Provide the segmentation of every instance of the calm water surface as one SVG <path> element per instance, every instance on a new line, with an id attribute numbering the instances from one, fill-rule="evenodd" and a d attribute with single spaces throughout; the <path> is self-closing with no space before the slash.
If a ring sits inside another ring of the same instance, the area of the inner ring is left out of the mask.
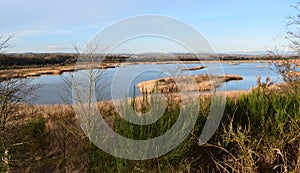
<path id="1" fill-rule="evenodd" d="M 134 88 L 136 96 L 140 94 L 138 90 L 134 86 L 140 82 L 169 76 L 172 75 L 194 75 L 207 73 L 206 69 L 184 72 L 181 74 L 180 68 L 197 66 L 202 65 L 214 68 L 219 68 L 216 70 L 223 70 L 225 74 L 236 74 L 244 77 L 244 79 L 240 81 L 230 81 L 222 85 L 220 89 L 233 90 L 247 90 L 256 85 L 257 76 L 261 76 L 263 81 L 265 81 L 266 77 L 270 77 L 273 82 L 277 83 L 282 82 L 282 80 L 277 73 L 270 69 L 272 66 L 266 63 L 244 63 L 232 65 L 231 64 L 223 63 L 221 65 L 214 63 L 209 63 L 205 64 L 184 64 L 178 68 L 178 64 L 150 64 L 130 65 L 122 67 L 112 68 L 104 70 L 104 77 L 99 81 L 99 85 L 107 86 L 102 93 L 103 99 L 111 99 L 111 89 L 114 94 L 122 96 L 132 96 L 134 93 Z M 66 86 L 61 78 L 71 79 L 71 73 L 64 73 L 59 76 L 42 76 L 32 79 L 32 83 L 40 83 L 41 87 L 37 91 L 39 98 L 34 102 L 38 104 L 55 104 L 64 103 L 63 99 L 69 98 L 67 90 L 71 91 L 71 86 Z M 109 87 L 113 81 L 113 88 Z M 129 88 L 125 86 L 130 86 Z"/>

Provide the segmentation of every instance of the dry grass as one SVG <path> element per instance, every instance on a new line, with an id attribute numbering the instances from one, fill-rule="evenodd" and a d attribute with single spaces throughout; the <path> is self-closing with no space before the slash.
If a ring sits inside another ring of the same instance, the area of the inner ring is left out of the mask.
<path id="1" fill-rule="evenodd" d="M 57 66 L 45 67 L 33 68 L 13 69 L 8 69 L 0 70 L 0 77 L 7 78 L 7 77 L 12 78 L 21 78 L 34 77 L 38 77 L 42 75 L 60 75 L 65 72 L 73 72 L 79 70 L 88 69 L 91 67 L 87 66 L 79 65 L 75 67 L 75 65 L 68 65 L 66 66 Z M 93 68 L 103 69 L 110 68 L 114 68 L 115 66 L 116 65 L 108 64 L 100 64 L 98 65 L 93 65 Z"/>
<path id="2" fill-rule="evenodd" d="M 59 171 L 66 172 L 109 171 L 123 171 L 127 172 L 139 169 L 145 171 L 180 172 L 184 171 L 199 172 L 205 172 L 209 171 L 220 172 L 253 172 L 268 171 L 283 172 L 292 171 L 297 172 L 300 168 L 300 142 L 299 135 L 295 129 L 299 128 L 299 120 L 297 117 L 286 122 L 286 115 L 293 116 L 293 111 L 300 112 L 291 104 L 296 104 L 293 97 L 278 96 L 265 94 L 264 90 L 260 92 L 256 91 L 253 93 L 249 91 L 234 91 L 226 93 L 228 97 L 233 98 L 227 100 L 224 120 L 218 131 L 208 145 L 199 147 L 195 145 L 197 141 L 193 140 L 200 134 L 203 121 L 209 109 L 204 109 L 199 112 L 199 120 L 191 136 L 195 138 L 189 138 L 183 151 L 179 149 L 173 153 L 153 160 L 135 162 L 116 158 L 108 155 L 90 143 L 78 124 L 74 111 L 69 105 L 40 105 L 30 106 L 24 105 L 20 107 L 17 118 L 9 125 L 14 129 L 23 129 L 22 126 L 26 129 L 30 123 L 31 130 L 41 126 L 32 126 L 36 120 L 42 117 L 46 127 L 43 138 L 38 137 L 28 141 L 29 144 L 17 146 L 12 152 L 18 152 L 20 153 L 12 155 L 12 159 L 18 160 L 18 162 L 12 161 L 12 166 L 20 166 L 13 171 L 28 172 L 49 170 L 49 172 Z M 98 102 L 99 109 L 102 115 L 109 125 L 118 132 L 126 134 L 133 126 L 125 122 L 117 116 L 112 116 L 117 114 L 111 101 Z M 200 96 L 202 107 L 209 108 L 210 92 Z M 135 99 L 135 109 L 143 109 L 142 105 L 147 101 L 140 96 Z M 178 94 L 174 93 L 170 102 L 174 105 L 178 102 L 184 102 L 185 98 L 178 99 Z M 179 109 L 169 109 L 168 117 Z M 158 133 L 158 126 L 149 131 L 154 134 Z M 21 139 L 26 142 L 28 137 L 23 137 L 21 133 L 21 137 L 15 137 L 15 139 Z M 29 147 L 34 148 L 40 147 L 37 154 Z M 290 106 L 283 110 L 280 107 L 281 104 Z M 284 129 L 280 131 L 281 123 L 286 123 L 283 127 Z M 141 128 L 134 127 L 133 134 Z M 152 167 L 152 163 L 157 163 L 158 166 Z M 179 153 L 188 153 L 188 155 L 182 155 Z M 11 132 L 16 135 L 16 130 Z M 26 155 L 26 160 L 21 155 Z M 187 106 L 189 99 L 186 98 Z M 131 104 L 132 100 L 126 103 Z M 24 130 L 17 130 L 19 133 Z M 177 120 L 173 118 L 171 121 Z M 124 128 L 120 128 L 123 124 Z M 30 153 L 30 158 L 27 157 Z"/>
<path id="3" fill-rule="evenodd" d="M 180 69 L 183 71 L 189 71 L 200 70 L 206 68 L 205 66 L 195 66 L 190 68 L 186 68 Z"/>
<path id="4" fill-rule="evenodd" d="M 181 91 L 208 91 L 212 89 L 213 88 L 220 86 L 222 83 L 227 82 L 233 80 L 240 80 L 244 79 L 240 76 L 236 75 L 214 76 L 214 77 L 207 75 L 199 75 L 195 76 L 182 76 L 163 78 L 155 80 L 152 80 L 141 82 L 137 85 L 141 93 L 151 93 L 154 91 L 159 91 L 163 93 L 173 93 Z"/>

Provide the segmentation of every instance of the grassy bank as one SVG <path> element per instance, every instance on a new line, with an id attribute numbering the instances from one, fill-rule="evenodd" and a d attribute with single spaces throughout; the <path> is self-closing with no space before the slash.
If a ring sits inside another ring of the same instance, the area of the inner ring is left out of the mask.
<path id="1" fill-rule="evenodd" d="M 217 131 L 207 144 L 198 146 L 198 138 L 208 115 L 210 103 L 206 98 L 202 98 L 197 121 L 190 135 L 178 146 L 166 155 L 153 159 L 138 161 L 127 160 L 114 157 L 99 149 L 87 139 L 81 129 L 74 114 L 74 110 L 70 107 L 61 105 L 45 106 L 23 106 L 15 116 L 15 120 L 8 124 L 6 129 L 1 131 L 1 140 L 0 151 L 2 159 L 1 166 L 2 171 L 9 170 L 13 172 L 71 172 L 75 171 L 82 172 L 300 172 L 300 91 L 290 90 L 283 92 L 271 92 L 263 88 L 257 88 L 252 93 L 233 99 L 227 98 L 223 119 Z M 115 131 L 124 136 L 135 139 L 148 139 L 161 135 L 171 128 L 181 111 L 179 107 L 174 105 L 168 107 L 161 118 L 153 124 L 141 126 L 135 125 L 124 120 L 110 107 L 101 110 L 105 120 Z M 146 112 L 148 108 L 145 103 L 140 112 Z M 128 102 L 126 106 L 131 106 L 134 102 Z M 185 109 L 190 109 L 188 105 Z"/>

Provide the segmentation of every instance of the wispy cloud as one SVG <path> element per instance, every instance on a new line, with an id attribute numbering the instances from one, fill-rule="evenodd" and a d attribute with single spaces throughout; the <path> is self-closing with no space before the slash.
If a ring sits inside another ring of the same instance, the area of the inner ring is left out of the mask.
<path id="1" fill-rule="evenodd" d="M 50 51 L 61 51 L 70 50 L 71 48 L 71 47 L 64 43 L 59 43 L 55 44 L 51 44 L 47 46 L 47 49 Z"/>
<path id="2" fill-rule="evenodd" d="M 66 47 L 62 45 L 53 44 L 55 45 L 48 45 L 47 48 L 52 50 L 55 49 L 55 50 L 59 49 L 63 49 Z"/>
<path id="3" fill-rule="evenodd" d="M 56 35 L 67 34 L 71 32 L 67 30 L 24 30 L 22 31 L 16 31 L 12 33 L 15 33 L 16 38 L 32 37 L 34 36 L 45 35 L 54 34 Z"/>

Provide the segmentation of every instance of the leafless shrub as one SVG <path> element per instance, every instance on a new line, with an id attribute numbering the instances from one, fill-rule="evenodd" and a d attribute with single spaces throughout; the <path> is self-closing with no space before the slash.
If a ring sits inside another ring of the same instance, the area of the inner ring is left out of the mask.
<path id="1" fill-rule="evenodd" d="M 286 84 L 281 86 L 281 87 L 284 91 L 286 87 L 293 89 L 289 91 L 295 92 L 298 93 L 300 86 L 300 57 L 299 59 L 300 51 L 300 2 L 294 6 L 294 7 L 298 14 L 291 16 L 287 17 L 286 24 L 286 33 L 285 37 L 290 43 L 290 44 L 286 46 L 291 49 L 293 52 L 293 57 L 292 55 L 288 56 L 281 55 L 276 51 L 271 51 L 269 55 L 275 59 L 273 62 L 274 68 L 274 71 L 278 73 L 282 78 L 285 83 Z"/>

